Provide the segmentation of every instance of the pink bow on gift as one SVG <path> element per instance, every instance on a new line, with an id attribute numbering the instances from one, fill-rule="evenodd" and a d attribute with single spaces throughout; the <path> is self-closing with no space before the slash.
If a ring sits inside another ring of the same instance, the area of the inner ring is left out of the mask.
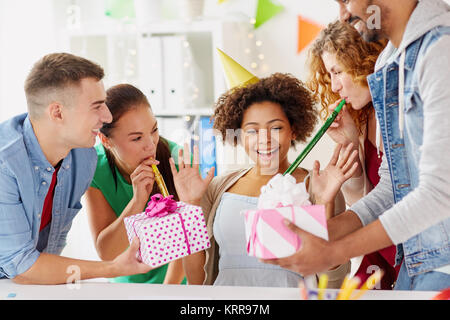
<path id="1" fill-rule="evenodd" d="M 169 195 L 168 197 L 164 197 L 160 194 L 154 194 L 151 198 L 146 209 L 145 210 L 145 214 L 149 217 L 163 217 L 175 211 L 177 207 L 176 201 L 172 199 L 174 195 Z"/>

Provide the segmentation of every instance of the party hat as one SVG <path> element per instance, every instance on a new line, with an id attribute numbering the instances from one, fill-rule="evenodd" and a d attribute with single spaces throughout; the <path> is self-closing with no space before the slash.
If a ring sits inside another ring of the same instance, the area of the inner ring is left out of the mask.
<path id="1" fill-rule="evenodd" d="M 221 50 L 217 48 L 218 53 L 221 60 L 226 79 L 227 85 L 229 89 L 240 86 L 246 86 L 244 85 L 255 83 L 259 81 L 259 78 L 258 78 L 247 70 L 225 53 Z"/>

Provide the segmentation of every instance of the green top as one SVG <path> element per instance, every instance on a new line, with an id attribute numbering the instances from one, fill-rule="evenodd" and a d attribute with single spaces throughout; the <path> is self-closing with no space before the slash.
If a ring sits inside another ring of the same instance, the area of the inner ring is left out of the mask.
<path id="1" fill-rule="evenodd" d="M 92 181 L 91 186 L 100 190 L 118 218 L 133 196 L 133 190 L 132 185 L 128 183 L 119 171 L 117 167 L 115 167 L 117 179 L 117 187 L 111 170 L 108 163 L 104 148 L 101 143 L 94 147 L 96 148 L 98 159 L 96 170 Z M 163 283 L 166 273 L 168 264 L 158 267 L 144 274 L 140 274 L 118 277 L 110 279 L 111 282 L 128 283 L 155 283 L 159 284 Z M 174 142 L 167 140 L 171 154 L 176 156 L 180 147 Z M 182 283 L 185 284 L 185 278 Z"/>

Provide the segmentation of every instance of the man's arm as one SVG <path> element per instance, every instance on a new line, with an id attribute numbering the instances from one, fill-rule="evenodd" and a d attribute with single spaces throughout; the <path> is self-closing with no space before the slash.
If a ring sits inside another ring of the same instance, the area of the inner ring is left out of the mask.
<path id="1" fill-rule="evenodd" d="M 450 156 L 450 113 L 448 108 L 450 104 L 450 90 L 448 90 L 448 81 L 450 77 L 450 36 L 446 35 L 437 41 L 428 51 L 417 67 L 419 76 L 419 89 L 423 105 L 423 136 L 419 166 L 419 185 L 391 209 L 383 214 L 380 219 L 386 231 L 395 244 L 401 243 L 446 219 L 450 218 L 450 166 L 448 160 Z"/>
<path id="2" fill-rule="evenodd" d="M 112 261 L 104 262 L 78 260 L 45 253 L 40 253 L 36 250 L 31 231 L 32 225 L 29 221 L 22 203 L 16 180 L 4 168 L 0 167 L 0 276 L 12 278 L 14 282 L 26 284 L 58 284 L 65 283 L 73 270 L 80 271 L 80 280 L 98 277 L 113 277 L 148 272 L 151 268 L 137 260 L 136 255 L 139 248 L 139 239 L 135 238 L 129 249 Z"/>
<path id="3" fill-rule="evenodd" d="M 302 240 L 302 248 L 289 257 L 262 261 L 271 264 L 276 264 L 304 275 L 308 275 L 325 271 L 334 266 L 345 263 L 351 258 L 379 250 L 393 244 L 377 217 L 394 204 L 391 181 L 389 171 L 385 157 L 383 157 L 383 161 L 379 170 L 380 180 L 377 186 L 367 195 L 361 199 L 348 210 L 327 221 L 329 237 L 329 242 L 300 229 L 287 221 L 288 227 L 299 235 Z"/>
<path id="4" fill-rule="evenodd" d="M 139 239 L 135 238 L 129 249 L 112 261 L 95 261 L 79 260 L 45 253 L 41 253 L 39 257 L 33 265 L 26 271 L 13 278 L 13 281 L 20 284 L 62 284 L 67 283 L 69 278 L 80 280 L 103 277 L 108 278 L 148 272 L 151 268 L 145 264 L 137 261 L 136 257 L 139 247 Z"/>
<path id="5" fill-rule="evenodd" d="M 434 225 L 450 217 L 450 167 L 446 161 L 450 156 L 450 114 L 447 109 L 450 104 L 450 93 L 447 82 L 450 75 L 450 56 L 442 53 L 450 51 L 450 36 L 443 36 L 428 52 L 423 61 L 419 66 L 419 86 L 424 104 L 424 118 L 423 141 L 419 166 L 419 185 L 399 202 L 389 209 L 389 203 L 393 203 L 392 198 L 383 198 L 383 194 L 388 195 L 385 170 L 386 166 L 385 158 L 380 169 L 380 182 L 374 190 L 351 207 L 358 215 L 365 226 L 343 237 L 351 228 L 336 233 L 333 237 L 340 240 L 327 242 L 293 226 L 290 227 L 297 232 L 302 239 L 302 248 L 293 255 L 283 259 L 265 262 L 274 263 L 304 274 L 318 272 L 352 257 L 370 253 L 391 245 L 401 243 Z M 384 214 L 382 208 L 388 209 Z"/>
<path id="6" fill-rule="evenodd" d="M 368 194 L 352 205 L 349 209 L 357 215 L 361 221 L 362 225 L 366 225 L 376 220 L 382 213 L 391 208 L 394 204 L 394 199 L 390 174 L 385 154 L 382 156 L 382 162 L 378 171 L 380 178 L 379 182 L 374 189 L 371 190 Z"/>
<path id="7" fill-rule="evenodd" d="M 284 268 L 297 272 L 305 276 L 327 271 L 331 267 L 349 262 L 350 258 L 377 251 L 393 244 L 381 224 L 379 219 L 362 228 L 360 228 L 338 240 L 332 241 L 327 241 L 303 230 L 287 220 L 285 220 L 288 227 L 294 232 L 298 234 L 302 242 L 301 249 L 289 257 L 262 261 L 266 263 L 279 265 Z M 351 217 L 351 212 L 347 217 Z M 351 230 L 349 227 L 346 231 Z M 352 227 L 356 227 L 355 223 Z"/>
<path id="8" fill-rule="evenodd" d="M 388 209 L 394 204 L 390 175 L 386 159 L 383 155 L 383 160 L 379 170 L 380 180 L 377 186 L 369 194 L 362 198 L 348 210 L 334 217 L 327 221 L 328 232 L 330 241 L 340 239 L 350 233 L 376 220 L 378 216 L 382 214 L 384 210 Z"/>
<path id="9" fill-rule="evenodd" d="M 340 239 L 354 231 L 363 227 L 362 223 L 357 214 L 350 210 L 348 210 L 340 214 L 327 221 L 327 225 L 329 237 L 330 242 L 331 241 Z"/>

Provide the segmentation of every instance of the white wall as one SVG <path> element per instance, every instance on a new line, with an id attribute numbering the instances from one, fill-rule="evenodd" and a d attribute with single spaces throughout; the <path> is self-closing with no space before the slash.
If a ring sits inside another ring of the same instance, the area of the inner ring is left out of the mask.
<path id="1" fill-rule="evenodd" d="M 262 76 L 267 76 L 274 72 L 288 72 L 302 79 L 305 74 L 305 62 L 306 52 L 297 55 L 297 15 L 301 15 L 324 25 L 338 17 L 338 4 L 333 0 L 277 0 L 281 4 L 285 6 L 284 10 L 267 22 L 255 30 L 255 39 L 259 39 L 263 42 L 261 50 L 265 57 L 264 61 L 268 68 L 263 70 L 257 75 Z M 256 7 L 257 1 L 253 0 L 249 1 L 233 0 L 229 0 L 220 6 L 215 5 L 215 1 L 210 1 L 206 0 L 205 15 L 211 16 L 240 14 L 244 14 L 250 17 L 254 17 L 256 12 Z"/>
<path id="2" fill-rule="evenodd" d="M 24 81 L 34 62 L 44 55 L 56 49 L 56 41 L 54 19 L 53 0 L 0 0 L 0 122 L 14 115 L 21 113 L 26 112 L 26 102 L 23 90 Z"/>

